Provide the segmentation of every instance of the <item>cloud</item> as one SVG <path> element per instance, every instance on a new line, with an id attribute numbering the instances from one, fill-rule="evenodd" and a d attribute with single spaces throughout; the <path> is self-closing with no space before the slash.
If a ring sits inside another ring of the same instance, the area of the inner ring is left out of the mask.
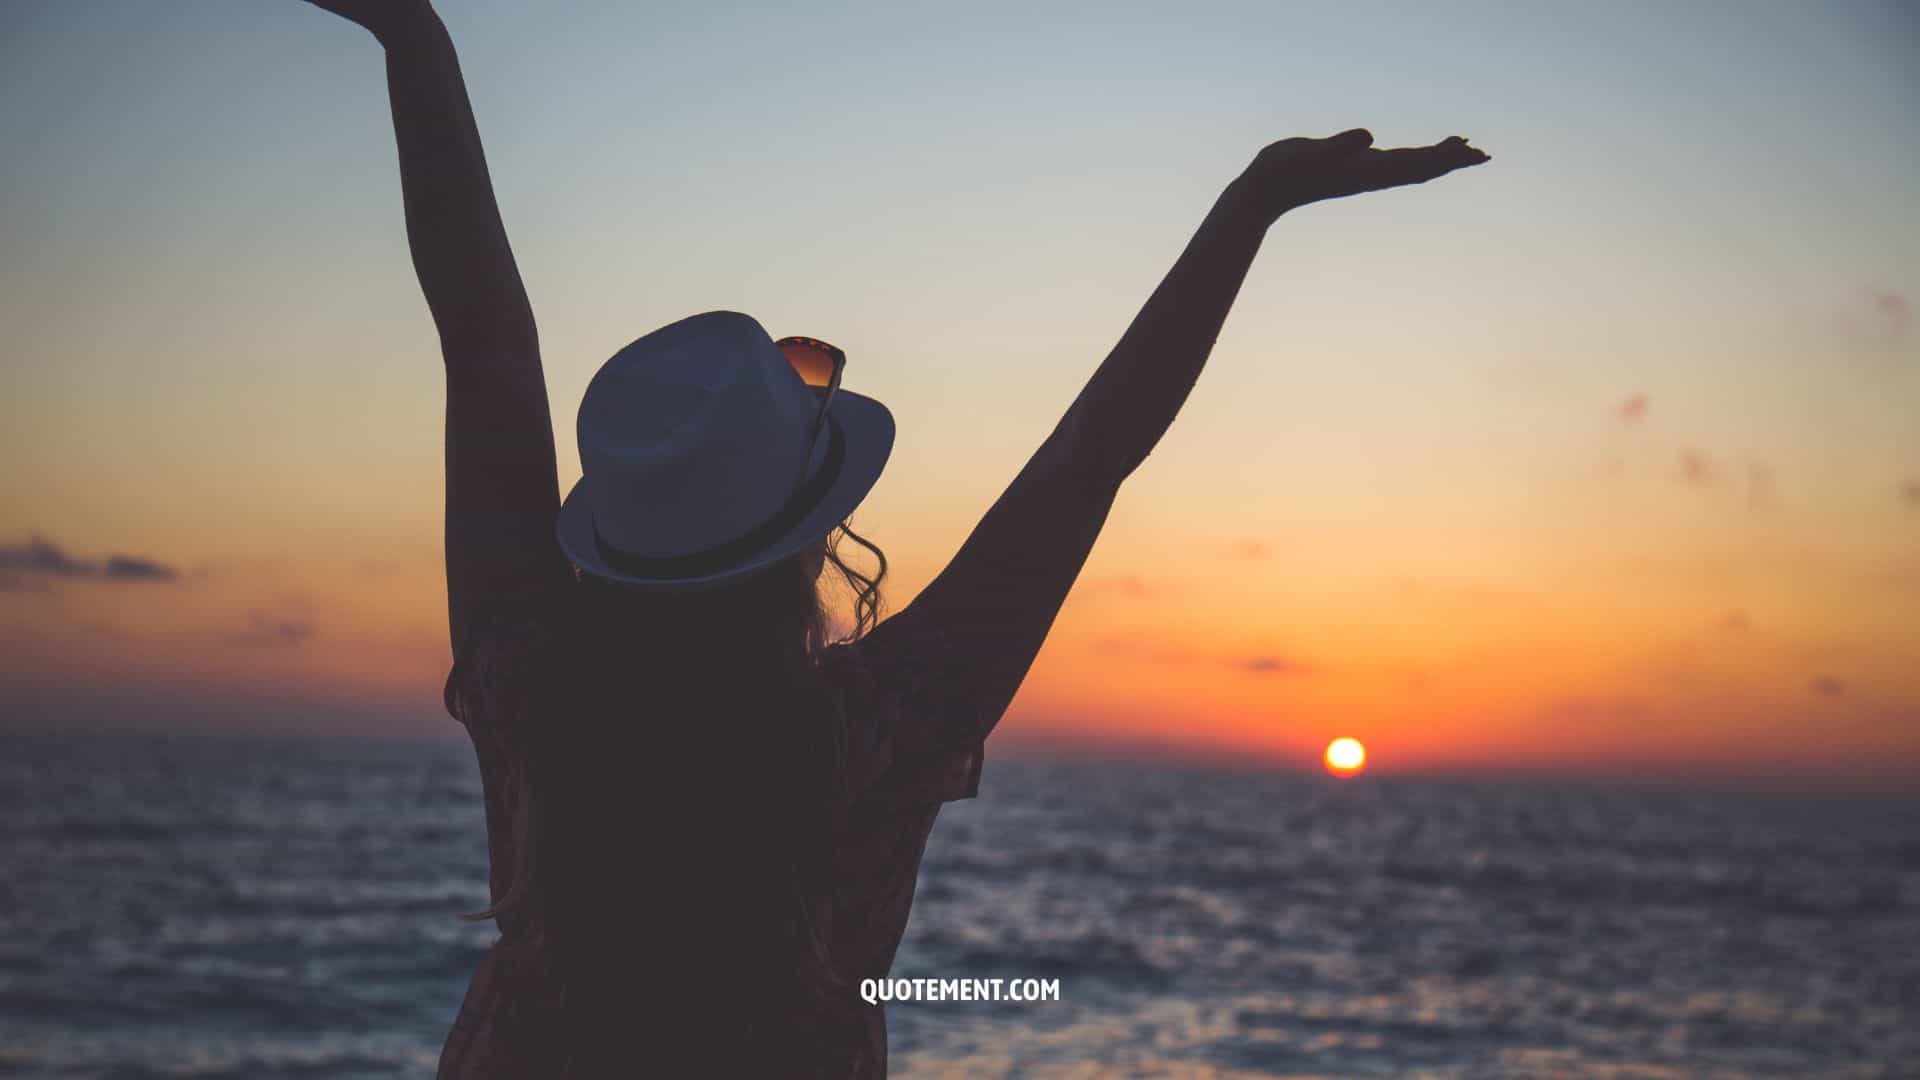
<path id="1" fill-rule="evenodd" d="M 1746 463 L 1747 487 L 1747 501 L 1749 506 L 1757 508 L 1770 505 L 1773 500 L 1775 485 L 1774 471 L 1769 464 L 1756 460 L 1751 460 Z"/>
<path id="2" fill-rule="evenodd" d="M 1748 613 L 1740 609 L 1735 609 L 1727 612 L 1715 623 L 1720 630 L 1731 633 L 1737 633 L 1744 632 L 1750 629 L 1751 623 Z"/>
<path id="3" fill-rule="evenodd" d="M 1644 393 L 1634 393 L 1616 405 L 1614 411 L 1617 418 L 1621 423 L 1628 425 L 1639 425 L 1645 421 L 1650 407 L 1650 398 Z"/>
<path id="4" fill-rule="evenodd" d="M 1204 653 L 1182 644 L 1172 634 L 1166 637 L 1145 633 L 1113 633 L 1091 641 L 1092 648 L 1103 655 L 1132 662 L 1183 666 L 1197 664 L 1209 666 L 1223 663 L 1238 670 L 1260 675 L 1303 675 L 1313 673 L 1316 669 L 1306 663 L 1272 654 L 1230 657 Z"/>
<path id="5" fill-rule="evenodd" d="M 1810 685 L 1811 691 L 1818 695 L 1828 697 L 1838 697 L 1845 693 L 1845 685 L 1840 679 L 1828 674 L 1821 674 L 1813 678 Z"/>
<path id="6" fill-rule="evenodd" d="M 1400 687 L 1415 690 L 1428 688 L 1437 681 L 1435 674 L 1423 666 L 1413 665 L 1389 669 L 1388 673 Z"/>
<path id="7" fill-rule="evenodd" d="M 1175 664 L 1191 662 L 1198 656 L 1193 650 L 1181 645 L 1168 643 L 1158 638 L 1144 634 L 1116 633 L 1107 635 L 1092 642 L 1092 647 L 1101 654 L 1131 660 Z"/>
<path id="8" fill-rule="evenodd" d="M 1234 555 L 1240 558 L 1257 560 L 1269 557 L 1273 551 L 1267 542 L 1256 537 L 1244 537 L 1233 540 L 1232 547 Z"/>
<path id="9" fill-rule="evenodd" d="M 1920 511 L 1920 478 L 1907 480 L 1900 488 L 1901 499 L 1910 507 Z"/>
<path id="10" fill-rule="evenodd" d="M 1680 480 L 1694 487 L 1713 488 L 1728 485 L 1743 490 L 1748 507 L 1759 508 L 1773 504 L 1777 488 L 1775 471 L 1768 462 L 1750 458 L 1738 467 L 1740 479 L 1735 481 L 1736 468 L 1733 462 L 1712 455 L 1698 448 L 1688 447 L 1680 452 L 1677 465 Z"/>
<path id="11" fill-rule="evenodd" d="M 264 612 L 254 611 L 249 613 L 247 628 L 228 635 L 229 639 L 242 644 L 291 645 L 304 641 L 313 636 L 315 628 L 309 621 L 272 615 Z"/>
<path id="12" fill-rule="evenodd" d="M 1091 593 L 1118 593 L 1125 596 L 1137 598 L 1146 598 L 1155 595 L 1156 589 L 1139 575 L 1130 573 L 1107 576 L 1086 582 L 1079 591 Z"/>
<path id="13" fill-rule="evenodd" d="M 1541 716 L 1558 723 L 1593 723 L 1645 719 L 1651 712 L 1648 703 L 1638 698 L 1626 697 L 1574 695 L 1547 702 L 1541 707 Z"/>
<path id="14" fill-rule="evenodd" d="M 1698 486 L 1711 486 L 1717 482 L 1719 470 L 1713 459 L 1704 452 L 1693 448 L 1682 450 L 1679 461 L 1679 469 L 1682 479 L 1688 483 Z"/>
<path id="15" fill-rule="evenodd" d="M 404 549 L 384 556 L 359 560 L 356 564 L 358 571 L 365 577 L 379 577 L 423 573 L 439 573 L 443 566 L 443 554 L 438 546 L 408 550 Z"/>
<path id="16" fill-rule="evenodd" d="M 1903 340 L 1911 332 L 1913 317 L 1913 306 L 1903 294 L 1890 290 L 1877 290 L 1872 295 L 1873 306 L 1880 317 L 1883 330 L 1889 340 Z"/>
<path id="17" fill-rule="evenodd" d="M 1883 288 L 1868 288 L 1842 308 L 1833 310 L 1826 319 L 1828 333 L 1842 343 L 1851 347 L 1882 350 L 1890 346 L 1897 347 L 1912 336 L 1914 317 L 1913 304 L 1906 295 L 1896 290 Z"/>
<path id="18" fill-rule="evenodd" d="M 26 545 L 0 548 L 0 568 L 19 571 L 35 572 L 59 576 L 82 576 L 93 569 L 88 565 L 71 559 L 51 543 L 35 533 Z"/>
<path id="19" fill-rule="evenodd" d="M 114 555 L 109 557 L 102 572 L 103 577 L 110 580 L 125 581 L 154 580 L 171 580 L 178 576 L 174 570 L 151 560 L 130 556 Z"/>
<path id="20" fill-rule="evenodd" d="M 1244 670 L 1259 674 L 1295 675 L 1308 673 L 1311 669 L 1307 666 L 1296 661 L 1272 655 L 1260 655 L 1238 661 L 1235 665 Z"/>
<path id="21" fill-rule="evenodd" d="M 111 554 L 104 563 L 76 559 L 42 536 L 34 533 L 24 545 L 0 546 L 0 572 L 16 575 L 124 582 L 171 581 L 180 577 L 175 569 L 150 559 L 124 554 Z"/>

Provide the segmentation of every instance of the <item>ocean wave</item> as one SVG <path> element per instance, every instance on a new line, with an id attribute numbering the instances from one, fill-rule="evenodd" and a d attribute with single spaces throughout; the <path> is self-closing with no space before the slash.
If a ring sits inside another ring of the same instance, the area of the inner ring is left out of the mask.
<path id="1" fill-rule="evenodd" d="M 902 977 L 1059 979 L 1060 1002 L 894 1005 L 888 1011 L 896 1075 L 1170 1076 L 1198 1080 L 1375 1075 L 1666 1078 L 1894 1077 L 1920 1054 L 1912 1002 L 1920 999 L 1920 852 L 1911 805 L 1765 800 L 1724 793 L 1664 796 L 1563 786 L 1357 781 L 1019 760 L 1002 754 L 977 799 L 947 806 L 928 846 L 911 922 L 893 973 Z M 0 754 L 0 1074 L 102 1077 L 429 1076 L 454 1013 L 495 929 L 456 918 L 485 904 L 487 852 L 470 749 L 334 743 L 317 750 L 256 741 L 193 740 L 193 746 L 42 740 Z"/>

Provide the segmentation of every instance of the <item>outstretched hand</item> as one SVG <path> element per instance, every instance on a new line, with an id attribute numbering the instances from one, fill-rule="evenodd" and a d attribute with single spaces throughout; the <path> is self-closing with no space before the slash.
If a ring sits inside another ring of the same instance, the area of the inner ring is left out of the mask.
<path id="1" fill-rule="evenodd" d="M 1456 170 L 1487 162 L 1491 157 L 1470 145 L 1457 135 L 1430 146 L 1384 150 L 1372 148 L 1373 135 L 1365 129 L 1355 129 L 1327 138 L 1287 138 L 1266 146 L 1236 182 L 1272 221 L 1288 210 L 1317 201 L 1393 187 L 1423 183 Z"/>

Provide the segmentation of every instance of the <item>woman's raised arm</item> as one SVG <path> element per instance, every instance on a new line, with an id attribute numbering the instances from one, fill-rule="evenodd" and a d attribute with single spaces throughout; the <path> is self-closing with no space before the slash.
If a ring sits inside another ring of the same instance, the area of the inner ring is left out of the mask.
<path id="1" fill-rule="evenodd" d="M 1292 138 L 1270 144 L 1220 196 L 1179 258 L 1054 429 L 948 563 L 907 608 L 881 624 L 858 645 L 886 669 L 913 669 L 919 673 L 914 729 L 891 733 L 896 758 L 954 762 L 951 769 L 920 768 L 949 777 L 977 771 L 980 746 L 1020 686 L 1104 523 L 1122 483 L 1143 461 L 1168 429 L 1198 378 L 1268 228 L 1285 212 L 1312 202 L 1428 180 L 1490 159 L 1455 136 L 1429 147 L 1376 151 L 1368 131 L 1356 129 L 1327 139 Z M 928 797 L 955 798 L 951 784 Z"/>
<path id="2" fill-rule="evenodd" d="M 384 45 L 392 116 L 398 149 L 406 227 L 414 266 L 441 342 L 448 389 L 446 429 L 446 550 L 451 636 L 457 655 L 476 621 L 529 588 L 564 582 L 572 571 L 552 532 L 559 501 L 553 434 L 534 318 L 499 213 L 454 44 L 429 0 L 310 0 L 314 4 L 366 27 Z"/>
<path id="3" fill-rule="evenodd" d="M 1226 189 L 1190 243 L 1068 411 L 1062 423 L 1072 444 L 1070 455 L 1096 486 L 1115 487 L 1144 460 L 1168 429 L 1201 372 L 1268 228 L 1284 213 L 1310 203 L 1390 187 L 1421 183 L 1490 159 L 1457 136 L 1428 147 L 1376 150 L 1366 129 L 1355 129 L 1326 139 L 1290 138 L 1268 145 Z"/>

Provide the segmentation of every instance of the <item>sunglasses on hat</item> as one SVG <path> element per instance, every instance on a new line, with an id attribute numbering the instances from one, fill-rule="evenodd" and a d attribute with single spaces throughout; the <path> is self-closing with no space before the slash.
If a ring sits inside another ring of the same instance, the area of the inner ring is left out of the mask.
<path id="1" fill-rule="evenodd" d="M 846 361 L 845 353 L 840 349 L 820 340 L 802 336 L 788 336 L 774 342 L 809 387 L 825 387 L 826 393 L 821 396 L 819 410 L 810 431 L 806 446 L 811 447 L 817 438 L 828 414 L 829 406 L 840 384 Z"/>

